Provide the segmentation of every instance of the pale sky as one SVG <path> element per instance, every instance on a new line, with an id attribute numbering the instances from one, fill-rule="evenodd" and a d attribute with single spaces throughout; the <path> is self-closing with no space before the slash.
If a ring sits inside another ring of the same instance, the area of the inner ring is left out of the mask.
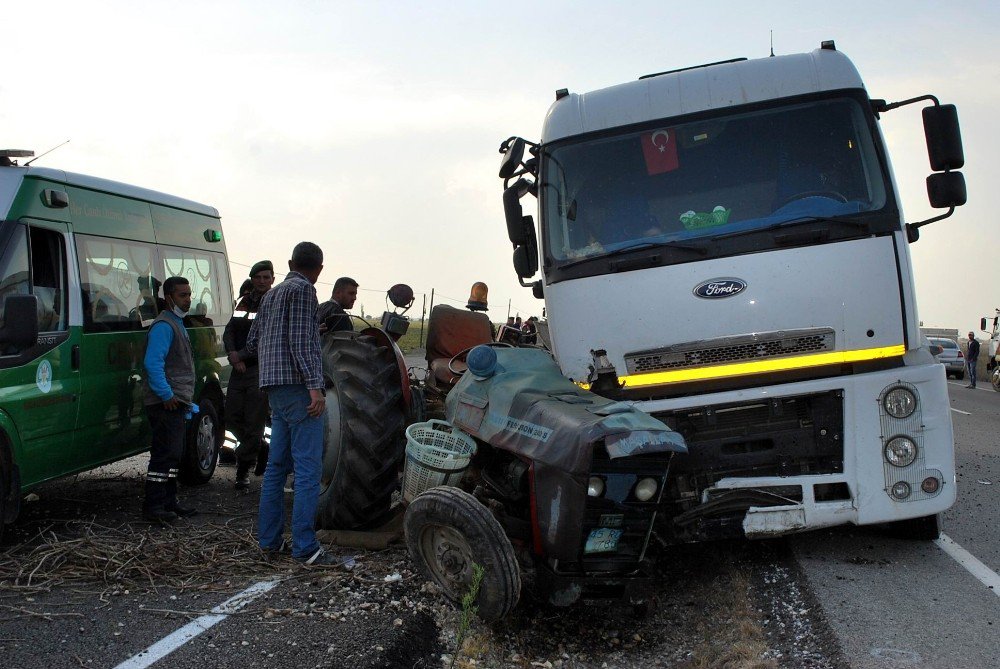
<path id="1" fill-rule="evenodd" d="M 326 251 L 323 283 L 348 274 L 360 282 L 366 312 L 381 313 L 385 289 L 397 281 L 464 303 L 473 280 L 489 283 L 492 320 L 503 320 L 509 299 L 521 315 L 540 314 L 542 305 L 515 281 L 503 217 L 498 146 L 510 134 L 537 140 L 545 113 L 559 87 L 579 93 L 635 79 L 643 74 L 737 57 L 766 57 L 773 29 L 775 54 L 808 52 L 828 38 L 857 65 L 871 96 L 897 100 L 930 93 L 958 106 L 965 146 L 969 203 L 951 218 L 925 227 L 913 253 L 921 319 L 928 325 L 969 329 L 1000 305 L 992 240 L 999 234 L 989 198 L 997 184 L 1000 134 L 989 128 L 1000 111 L 1000 59 L 996 55 L 1000 2 L 648 2 L 614 3 L 585 1 L 504 3 L 263 1 L 75 2 L 4 2 L 0 7 L 5 64 L 0 75 L 0 147 L 44 151 L 69 138 L 72 142 L 34 164 L 114 179 L 204 202 L 221 212 L 235 286 L 247 275 L 245 266 L 266 257 L 282 268 L 295 242 L 311 239 Z M 917 105 L 886 113 L 882 120 L 907 221 L 932 217 L 923 182 L 929 170 Z"/>

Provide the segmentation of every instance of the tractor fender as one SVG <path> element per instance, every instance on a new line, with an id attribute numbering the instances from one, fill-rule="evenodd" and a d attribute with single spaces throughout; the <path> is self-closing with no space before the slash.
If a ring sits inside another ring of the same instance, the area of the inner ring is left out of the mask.
<path id="1" fill-rule="evenodd" d="M 378 344 L 384 346 L 389 347 L 395 356 L 400 375 L 400 379 L 402 394 L 402 400 L 407 416 L 410 413 L 413 400 L 413 394 L 411 389 L 407 366 L 405 358 L 401 350 L 393 339 L 382 328 L 370 327 L 362 330 L 361 334 L 374 337 Z"/>

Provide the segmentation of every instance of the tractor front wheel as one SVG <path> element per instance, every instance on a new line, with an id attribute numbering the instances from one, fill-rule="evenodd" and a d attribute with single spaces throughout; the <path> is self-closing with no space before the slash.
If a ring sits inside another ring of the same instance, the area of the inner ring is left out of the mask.
<path id="1" fill-rule="evenodd" d="M 474 605 L 480 618 L 488 622 L 502 619 L 512 611 L 518 602 L 521 585 L 520 572 L 512 546 L 502 527 L 489 511 L 472 495 L 454 487 L 438 486 L 418 495 L 408 507 L 404 517 L 404 530 L 409 553 L 426 577 L 440 587 L 448 599 L 461 607 L 463 598 L 472 588 L 476 564 L 483 569 L 483 573 Z"/>

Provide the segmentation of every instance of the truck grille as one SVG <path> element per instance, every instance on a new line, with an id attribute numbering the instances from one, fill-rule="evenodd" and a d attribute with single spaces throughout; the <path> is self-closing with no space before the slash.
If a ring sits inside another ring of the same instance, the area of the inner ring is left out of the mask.
<path id="1" fill-rule="evenodd" d="M 758 333 L 678 344 L 663 348 L 626 354 L 625 359 L 628 373 L 632 374 L 751 361 L 809 353 L 835 350 L 835 332 L 828 328 L 813 328 L 801 330 Z"/>

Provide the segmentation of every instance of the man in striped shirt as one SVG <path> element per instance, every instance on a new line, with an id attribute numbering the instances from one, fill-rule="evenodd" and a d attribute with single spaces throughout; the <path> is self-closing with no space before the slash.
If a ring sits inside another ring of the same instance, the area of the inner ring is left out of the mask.
<path id="1" fill-rule="evenodd" d="M 325 393 L 316 316 L 318 303 L 314 286 L 323 268 L 323 254 L 318 246 L 310 242 L 302 242 L 294 247 L 286 279 L 264 295 L 246 342 L 245 351 L 258 358 L 261 389 L 267 390 L 272 416 L 272 428 L 269 457 L 261 490 L 258 521 L 259 545 L 267 552 L 280 552 L 283 546 L 284 514 L 284 483 L 288 473 L 294 471 L 294 493 L 292 517 L 292 557 L 306 565 L 334 564 L 336 559 L 322 550 L 315 535 L 314 523 L 318 504 L 323 448 Z"/>

